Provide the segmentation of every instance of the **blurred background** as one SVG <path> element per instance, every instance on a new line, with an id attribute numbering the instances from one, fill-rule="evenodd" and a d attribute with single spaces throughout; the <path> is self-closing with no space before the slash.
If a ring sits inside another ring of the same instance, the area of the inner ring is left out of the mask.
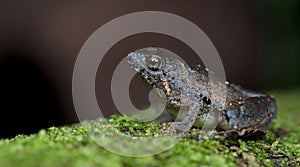
<path id="1" fill-rule="evenodd" d="M 0 138 L 9 138 L 19 134 L 28 134 L 36 132 L 40 129 L 54 126 L 58 126 L 78 122 L 72 99 L 72 73 L 77 56 L 83 44 L 92 33 L 108 21 L 129 13 L 148 10 L 170 12 L 186 18 L 200 27 L 212 41 L 221 56 L 226 73 L 227 80 L 240 84 L 247 88 L 264 91 L 294 88 L 300 86 L 300 5 L 300 1 L 292 0 L 283 2 L 278 0 L 252 1 L 242 1 L 238 0 L 224 1 L 195 0 L 188 3 L 183 1 L 136 0 L 130 1 L 123 0 L 107 1 L 78 1 L 53 3 L 52 1 L 35 2 L 27 1 L 13 2 L 0 0 L 0 110 L 1 114 L 0 129 Z M 157 46 L 171 50 L 189 62 L 202 63 L 196 57 L 195 53 L 186 45 L 175 38 L 160 34 L 150 33 L 144 33 L 131 36 L 121 40 L 108 51 L 99 68 L 96 80 L 96 92 L 99 106 L 106 116 L 118 112 L 115 108 L 110 93 L 110 82 L 113 71 L 121 59 L 123 59 L 129 51 L 148 46 Z M 129 90 L 132 97 L 139 97 L 131 99 L 138 108 L 143 107 L 148 101 L 148 90 L 137 75 L 132 82 Z"/>

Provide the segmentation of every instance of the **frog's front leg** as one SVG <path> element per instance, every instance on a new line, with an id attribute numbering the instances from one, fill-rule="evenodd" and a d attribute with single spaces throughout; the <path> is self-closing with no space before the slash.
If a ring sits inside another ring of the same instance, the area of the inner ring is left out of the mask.
<path id="1" fill-rule="evenodd" d="M 161 115 L 154 120 L 157 122 L 162 123 L 171 122 L 175 120 L 176 118 L 177 117 L 173 114 L 167 109 L 165 109 Z"/>
<path id="2" fill-rule="evenodd" d="M 276 116 L 276 103 L 274 98 L 270 96 L 265 95 L 259 96 L 255 96 L 252 94 L 249 96 L 234 100 L 228 102 L 224 110 L 222 111 L 220 119 L 219 126 L 227 132 L 237 132 L 240 136 L 247 132 L 253 131 L 254 132 L 258 131 L 265 132 L 267 131 L 272 121 Z"/>
<path id="3" fill-rule="evenodd" d="M 179 113 L 179 115 L 184 115 L 183 119 L 179 122 L 174 122 L 172 123 L 170 128 L 182 132 L 188 132 L 191 128 L 195 122 L 197 116 L 200 109 L 199 103 L 194 103 L 194 102 L 190 105 L 189 106 L 188 111 L 185 113 Z M 184 112 L 184 111 L 185 110 L 181 111 Z"/>

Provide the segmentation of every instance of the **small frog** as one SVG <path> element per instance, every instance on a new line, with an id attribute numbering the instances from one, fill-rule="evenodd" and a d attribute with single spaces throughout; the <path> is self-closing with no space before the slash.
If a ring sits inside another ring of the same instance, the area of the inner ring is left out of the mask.
<path id="1" fill-rule="evenodd" d="M 177 130 L 183 131 L 187 131 L 193 126 L 198 127 L 203 126 L 204 122 L 212 122 L 216 121 L 221 134 L 226 135 L 233 133 L 242 136 L 245 134 L 254 134 L 258 132 L 266 133 L 272 121 L 276 117 L 277 111 L 276 102 L 274 97 L 248 90 L 242 88 L 238 85 L 223 81 L 215 81 L 221 86 L 214 88 L 218 90 L 212 90 L 212 83 L 210 79 L 214 74 L 212 71 L 199 65 L 193 66 L 189 66 L 179 59 L 164 53 L 161 48 L 151 47 L 134 51 L 128 54 L 127 59 L 130 65 L 151 88 L 158 88 L 159 94 L 165 97 L 168 111 L 175 116 L 178 116 L 180 110 L 185 110 L 186 112 L 179 122 L 172 123 L 171 126 Z M 219 97 L 214 92 L 226 92 L 225 96 Z M 214 112 L 218 115 L 210 114 Z"/>

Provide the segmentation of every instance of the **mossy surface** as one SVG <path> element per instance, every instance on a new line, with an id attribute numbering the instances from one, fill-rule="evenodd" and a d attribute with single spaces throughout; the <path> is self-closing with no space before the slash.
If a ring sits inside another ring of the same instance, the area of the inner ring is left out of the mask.
<path id="1" fill-rule="evenodd" d="M 100 122 L 94 121 L 86 122 L 80 125 L 76 124 L 72 126 L 60 127 L 52 127 L 46 130 L 41 130 L 38 134 L 34 134 L 29 136 L 19 135 L 12 139 L 0 140 L 0 167 L 19 166 L 36 166 L 51 167 L 72 166 L 76 167 L 117 166 L 188 166 L 299 166 L 300 162 L 300 89 L 285 91 L 276 91 L 270 92 L 276 97 L 278 104 L 278 116 L 272 125 L 268 134 L 258 139 L 244 139 L 230 138 L 206 139 L 200 142 L 195 136 L 195 130 L 173 147 L 165 152 L 152 156 L 136 158 L 123 156 L 112 153 L 97 145 L 86 133 L 85 128 L 92 128 Z M 152 122 L 146 123 L 138 123 L 128 118 L 119 116 L 115 116 L 108 119 L 109 125 L 101 128 L 112 128 L 134 137 L 147 136 L 155 136 L 160 133 L 163 126 Z"/>

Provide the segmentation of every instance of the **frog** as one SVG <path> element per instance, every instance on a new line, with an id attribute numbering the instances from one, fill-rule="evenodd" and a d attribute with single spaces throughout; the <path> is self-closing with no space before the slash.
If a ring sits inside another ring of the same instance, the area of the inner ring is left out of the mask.
<path id="1" fill-rule="evenodd" d="M 179 132 L 187 132 L 193 127 L 200 127 L 209 122 L 215 122 L 218 133 L 227 136 L 234 134 L 238 136 L 260 134 L 266 134 L 272 122 L 276 117 L 277 113 L 277 108 L 276 101 L 274 96 L 242 88 L 240 85 L 226 81 L 219 80 L 215 81 L 217 86 L 215 86 L 213 91 L 211 79 L 215 75 L 213 71 L 201 65 L 188 65 L 183 60 L 165 53 L 162 48 L 154 47 L 148 47 L 129 52 L 127 56 L 127 61 L 131 67 L 151 89 L 156 88 L 161 97 L 164 97 L 166 101 L 166 115 L 173 119 L 180 115 L 182 116 L 169 126 Z M 216 95 L 216 92 L 226 92 L 221 96 Z"/>

